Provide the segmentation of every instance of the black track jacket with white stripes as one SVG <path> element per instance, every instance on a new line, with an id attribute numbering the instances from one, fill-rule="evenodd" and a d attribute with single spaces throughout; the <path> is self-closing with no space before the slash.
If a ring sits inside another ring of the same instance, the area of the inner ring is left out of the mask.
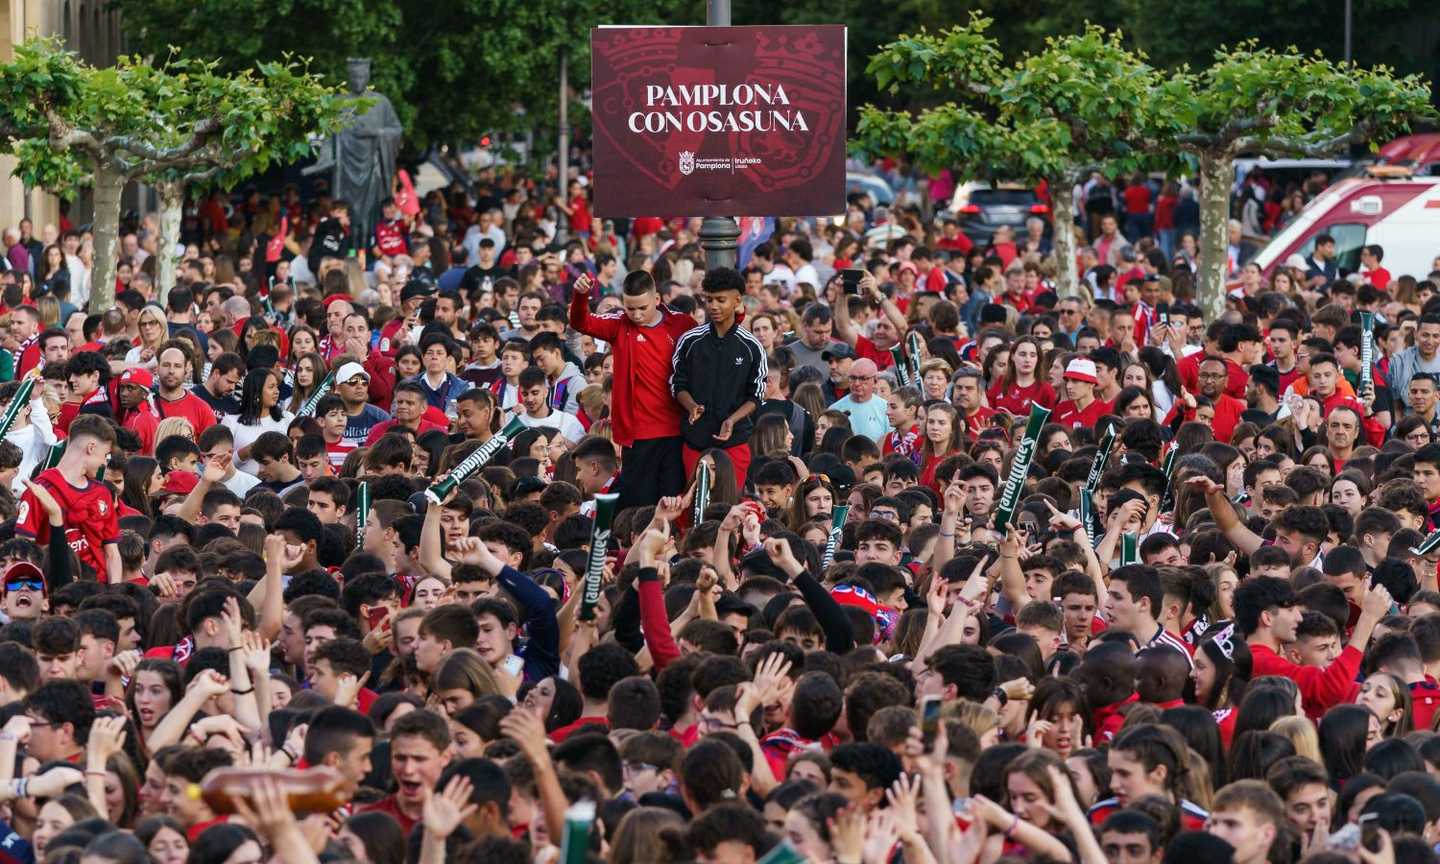
<path id="1" fill-rule="evenodd" d="M 725 335 L 719 336 L 710 323 L 698 326 L 681 335 L 674 351 L 671 393 L 689 392 L 692 398 L 706 410 L 693 426 L 687 414 L 681 420 L 681 436 L 691 449 L 728 448 L 748 441 L 753 427 L 754 413 L 735 424 L 728 440 L 717 440 L 715 436 L 724 420 L 747 402 L 761 403 L 766 389 L 767 363 L 764 348 L 754 336 L 736 322 Z"/>

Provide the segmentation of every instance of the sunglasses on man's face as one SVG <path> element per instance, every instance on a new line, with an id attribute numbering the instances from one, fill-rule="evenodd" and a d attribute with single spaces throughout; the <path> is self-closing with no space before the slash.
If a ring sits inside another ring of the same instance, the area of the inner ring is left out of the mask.
<path id="1" fill-rule="evenodd" d="M 44 588 L 44 581 L 34 580 L 18 580 L 5 583 L 4 589 L 7 593 L 21 591 L 26 591 L 43 592 Z"/>

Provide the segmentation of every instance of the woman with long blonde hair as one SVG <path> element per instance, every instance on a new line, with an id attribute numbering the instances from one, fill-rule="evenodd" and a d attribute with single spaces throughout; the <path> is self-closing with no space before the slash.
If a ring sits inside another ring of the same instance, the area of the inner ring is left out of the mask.
<path id="1" fill-rule="evenodd" d="M 137 344 L 128 351 L 125 360 L 127 365 L 138 365 L 147 368 L 154 368 L 161 348 L 168 339 L 168 320 L 163 309 L 157 305 L 148 304 L 140 310 L 137 325 L 139 333 Z"/>

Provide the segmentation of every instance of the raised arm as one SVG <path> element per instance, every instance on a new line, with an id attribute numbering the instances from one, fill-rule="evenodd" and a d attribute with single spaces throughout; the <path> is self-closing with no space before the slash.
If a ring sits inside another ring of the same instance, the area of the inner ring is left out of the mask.
<path id="1" fill-rule="evenodd" d="M 577 331 L 608 342 L 616 341 L 622 326 L 618 319 L 597 316 L 591 313 L 589 303 L 594 283 L 590 275 L 582 273 L 574 282 L 569 309 L 570 326 Z"/>
<path id="2" fill-rule="evenodd" d="M 1205 496 L 1207 506 L 1224 536 L 1241 552 L 1247 555 L 1251 554 L 1263 546 L 1263 540 L 1245 525 L 1226 496 L 1223 487 L 1203 475 L 1187 479 L 1186 483 L 1193 488 L 1199 489 Z"/>
<path id="3" fill-rule="evenodd" d="M 442 505 L 432 500 L 428 504 L 426 515 L 422 527 L 419 552 L 421 566 L 428 573 L 449 581 L 451 577 L 451 564 L 444 558 L 442 533 L 440 524 Z"/>
<path id="4" fill-rule="evenodd" d="M 789 576 L 818 621 L 825 635 L 826 650 L 842 657 L 854 648 L 854 637 L 849 622 L 839 604 L 812 575 L 808 574 L 794 556 L 788 542 L 780 538 L 769 538 L 764 543 L 764 547 L 772 562 Z"/>

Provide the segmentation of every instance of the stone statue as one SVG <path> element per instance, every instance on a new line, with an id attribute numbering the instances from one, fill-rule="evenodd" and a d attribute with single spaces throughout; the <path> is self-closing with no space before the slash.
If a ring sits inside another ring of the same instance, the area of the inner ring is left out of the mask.
<path id="1" fill-rule="evenodd" d="M 383 94 L 369 88 L 371 62 L 369 58 L 350 58 L 347 62 L 347 82 L 350 95 L 370 100 L 370 107 L 350 121 L 344 129 L 325 142 L 316 164 L 301 172 L 307 176 L 324 172 L 329 176 L 332 196 L 347 201 L 351 206 L 352 238 L 356 249 L 368 248 L 372 232 L 379 217 L 380 202 L 392 192 L 403 128 L 391 103 Z"/>

